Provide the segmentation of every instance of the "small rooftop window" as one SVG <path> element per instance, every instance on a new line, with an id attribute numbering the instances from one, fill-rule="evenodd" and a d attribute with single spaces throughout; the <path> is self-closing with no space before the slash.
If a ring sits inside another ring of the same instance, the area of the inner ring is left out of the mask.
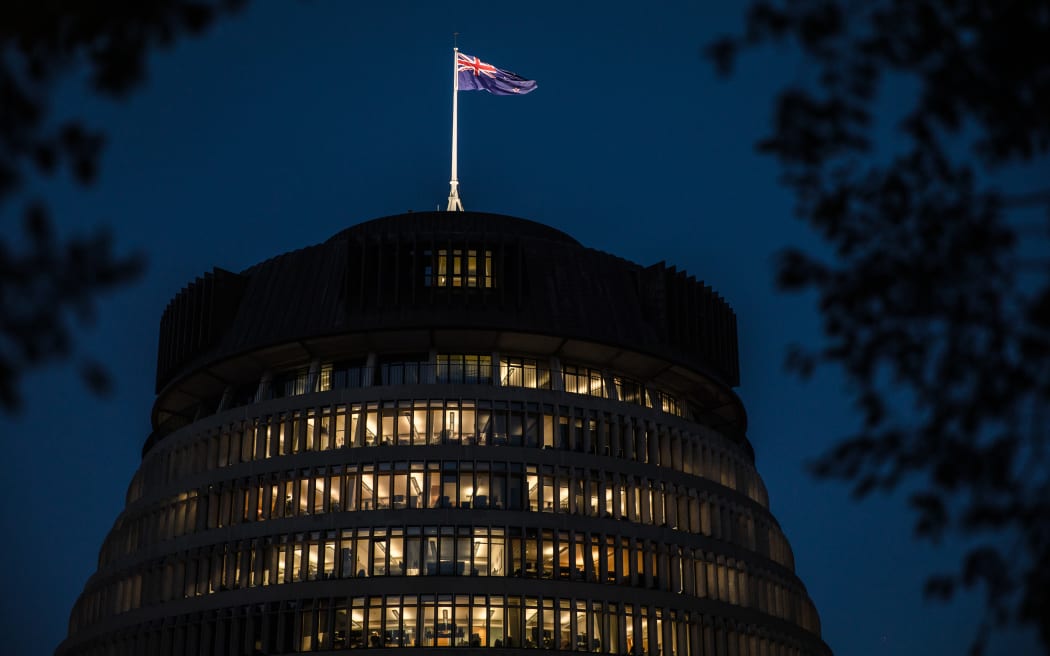
<path id="1" fill-rule="evenodd" d="M 424 251 L 424 286 L 430 287 L 479 288 L 494 288 L 492 253 L 489 249 L 484 250 L 469 248 L 461 249 L 442 249 L 434 251 Z"/>

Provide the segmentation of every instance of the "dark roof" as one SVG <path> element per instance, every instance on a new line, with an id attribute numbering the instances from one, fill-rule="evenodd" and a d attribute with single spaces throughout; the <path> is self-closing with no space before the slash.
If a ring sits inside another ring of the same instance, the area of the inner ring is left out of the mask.
<path id="1" fill-rule="evenodd" d="M 419 328 L 509 330 L 588 340 L 658 356 L 708 374 L 728 385 L 739 384 L 735 316 L 728 304 L 709 287 L 664 262 L 645 267 L 584 246 L 561 231 L 524 219 L 474 212 L 425 212 L 398 215 L 368 221 L 341 231 L 323 243 L 274 257 L 238 274 L 218 269 L 192 282 L 171 300 L 161 320 L 157 378 L 158 391 L 170 382 L 209 362 L 281 343 L 328 335 Z M 493 287 L 444 287 L 426 283 L 425 268 L 437 252 L 458 250 L 492 252 Z"/>
<path id="2" fill-rule="evenodd" d="M 331 237 L 327 242 L 336 241 L 354 235 L 395 235 L 409 233 L 423 234 L 438 233 L 453 235 L 458 234 L 477 236 L 506 234 L 566 243 L 578 246 L 583 246 L 566 233 L 541 223 L 505 215 L 476 212 L 410 212 L 410 213 L 379 218 L 363 222 L 350 227 Z"/>

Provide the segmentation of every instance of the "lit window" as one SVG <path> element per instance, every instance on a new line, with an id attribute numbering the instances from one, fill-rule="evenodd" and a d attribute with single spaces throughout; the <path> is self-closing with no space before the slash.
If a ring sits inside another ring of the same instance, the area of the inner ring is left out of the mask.
<path id="1" fill-rule="evenodd" d="M 492 368 L 491 355 L 438 354 L 436 358 L 436 379 L 438 383 L 467 383 L 474 384 L 491 382 Z"/>
<path id="2" fill-rule="evenodd" d="M 571 365 L 563 365 L 563 372 L 564 388 L 566 392 L 599 397 L 605 397 L 606 395 L 603 376 L 599 370 Z"/>
<path id="3" fill-rule="evenodd" d="M 435 251 L 423 251 L 423 281 L 425 287 L 448 287 L 491 288 L 495 285 L 492 274 L 492 251 L 473 249 L 442 249 Z"/>
<path id="4" fill-rule="evenodd" d="M 500 374 L 501 386 L 508 387 L 523 387 L 535 389 L 550 389 L 550 372 L 548 367 L 534 359 L 505 357 L 500 359 Z"/>

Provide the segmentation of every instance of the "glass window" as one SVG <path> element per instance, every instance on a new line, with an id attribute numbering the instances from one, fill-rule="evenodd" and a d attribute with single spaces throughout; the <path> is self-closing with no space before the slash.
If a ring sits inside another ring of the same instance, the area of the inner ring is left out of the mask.
<path id="1" fill-rule="evenodd" d="M 405 410 L 402 415 L 401 421 L 402 423 L 399 429 L 399 444 L 404 444 L 407 437 L 408 443 L 415 445 L 421 445 L 426 443 L 427 427 L 427 414 L 425 404 L 418 404 L 411 411 Z"/>
<path id="2" fill-rule="evenodd" d="M 444 534 L 438 540 L 438 574 L 443 576 L 462 575 L 464 572 L 458 571 L 455 559 L 455 538 L 449 534 Z M 441 531 L 451 530 L 443 527 Z"/>
<path id="3" fill-rule="evenodd" d="M 396 417 L 394 412 L 390 410 L 385 410 L 382 416 L 380 436 L 379 443 L 383 445 L 392 445 L 395 441 L 395 421 Z"/>
<path id="4" fill-rule="evenodd" d="M 550 389 L 550 371 L 546 363 L 537 359 L 514 357 L 503 357 L 500 361 L 500 378 L 502 386 L 511 387 L 522 387 L 534 389 Z"/>
<path id="5" fill-rule="evenodd" d="M 417 629 L 419 617 L 417 597 L 413 596 L 405 596 L 402 607 L 402 615 L 401 619 L 402 625 L 403 638 L 402 642 L 404 646 L 417 646 L 420 644 L 418 638 Z"/>
<path id="6" fill-rule="evenodd" d="M 454 646 L 467 646 L 469 643 L 469 634 L 471 625 L 470 620 L 470 614 L 469 597 L 466 595 L 456 595 L 455 602 L 454 619 L 452 629 L 452 638 Z"/>
<path id="7" fill-rule="evenodd" d="M 391 506 L 391 474 L 388 472 L 380 472 L 376 474 L 374 500 L 375 508 L 380 509 L 389 509 Z"/>
<path id="8" fill-rule="evenodd" d="M 434 597 L 430 595 L 424 595 L 421 597 L 422 615 L 422 621 L 420 629 L 422 637 L 421 643 L 425 646 L 433 646 L 437 645 L 437 637 L 435 633 L 437 622 L 437 610 Z"/>
<path id="9" fill-rule="evenodd" d="M 387 566 L 388 562 L 387 556 L 388 550 L 387 538 L 383 529 L 376 529 L 372 541 L 372 562 L 373 560 L 372 573 L 373 576 L 384 576 L 388 574 Z"/>
<path id="10" fill-rule="evenodd" d="M 460 430 L 463 444 L 485 444 L 485 440 L 479 440 L 476 427 L 476 413 L 473 401 L 465 401 L 460 403 Z"/>
<path id="11" fill-rule="evenodd" d="M 423 283 L 425 287 L 451 287 L 490 288 L 494 287 L 493 272 L 493 257 L 491 249 L 468 248 L 440 249 L 436 251 L 427 250 L 423 252 Z"/>
<path id="12" fill-rule="evenodd" d="M 457 506 L 461 508 L 470 508 L 475 495 L 475 491 L 473 483 L 473 474 L 469 463 L 461 463 L 461 470 L 459 476 L 459 495 L 457 501 Z"/>
<path id="13" fill-rule="evenodd" d="M 556 625 L 553 627 L 556 633 L 555 644 L 557 648 L 566 651 L 572 650 L 577 642 L 573 639 L 571 626 L 572 622 L 572 613 L 570 609 L 568 600 L 559 600 L 559 607 L 554 611 L 555 615 Z"/>
<path id="14" fill-rule="evenodd" d="M 312 488 L 309 477 L 301 471 L 296 492 L 298 496 L 297 511 L 297 515 L 304 515 L 308 514 L 311 506 L 309 498 L 310 492 Z"/>
<path id="15" fill-rule="evenodd" d="M 472 565 L 473 542 L 469 536 L 465 535 L 460 535 L 456 541 L 456 559 L 455 574 L 459 576 L 467 575 L 478 576 L 477 570 Z"/>
<path id="16" fill-rule="evenodd" d="M 562 371 L 565 392 L 601 397 L 606 396 L 603 376 L 599 370 L 573 365 L 565 364 Z"/>
<path id="17" fill-rule="evenodd" d="M 540 479 L 537 473 L 535 466 L 530 466 L 526 477 L 526 483 L 528 492 L 529 510 L 535 512 L 540 510 Z"/>
<path id="18" fill-rule="evenodd" d="M 384 616 L 383 639 L 383 647 L 400 647 L 405 646 L 403 632 L 401 622 L 402 611 L 399 597 L 395 596 L 387 596 Z"/>
<path id="19" fill-rule="evenodd" d="M 544 466 L 542 480 L 543 483 L 541 503 L 543 512 L 554 512 L 557 500 L 555 492 L 553 472 L 549 466 Z"/>
<path id="20" fill-rule="evenodd" d="M 482 640 L 481 644 L 493 647 L 502 647 L 505 639 L 504 618 L 503 598 L 499 596 L 489 596 L 488 613 L 488 621 L 487 632 L 482 634 Z"/>
<path id="21" fill-rule="evenodd" d="M 507 508 L 511 510 L 521 510 L 523 507 L 523 478 L 519 464 L 516 469 L 512 467 L 511 471 L 508 473 L 507 488 Z M 527 491 L 530 496 L 530 504 L 533 485 L 529 485 Z"/>
<path id="22" fill-rule="evenodd" d="M 422 573 L 427 576 L 438 575 L 438 539 L 436 535 L 427 535 L 424 541 L 423 548 L 423 555 L 424 565 Z"/>
<path id="23" fill-rule="evenodd" d="M 525 625 L 524 637 L 525 637 L 525 646 L 529 648 L 549 648 L 544 646 L 542 630 L 543 625 L 542 621 L 541 610 L 538 606 L 536 598 L 532 597 L 525 598 L 526 606 L 524 613 Z"/>
<path id="24" fill-rule="evenodd" d="M 408 486 L 406 492 L 406 506 L 410 508 L 425 507 L 427 498 L 423 491 L 425 486 L 424 481 L 425 474 L 421 467 L 421 463 L 414 463 L 408 478 Z"/>
<path id="25" fill-rule="evenodd" d="M 371 575 L 368 560 L 370 549 L 369 541 L 367 538 L 367 530 L 364 530 L 359 536 L 355 543 L 355 547 L 353 551 L 354 559 L 354 564 L 352 570 L 355 577 L 366 577 Z"/>
<path id="26" fill-rule="evenodd" d="M 491 356 L 487 355 L 455 354 L 437 354 L 436 359 L 436 377 L 438 383 L 465 383 L 469 384 L 490 383 L 492 375 L 492 367 Z M 445 427 L 455 429 L 455 426 Z"/>
<path id="27" fill-rule="evenodd" d="M 323 550 L 321 554 L 323 561 L 322 566 L 323 578 L 328 579 L 336 578 L 337 574 L 336 565 L 337 560 L 336 556 L 338 541 L 331 536 L 325 540 Z"/>
<path id="28" fill-rule="evenodd" d="M 435 508 L 440 507 L 440 502 L 442 495 L 442 491 L 441 472 L 434 469 L 429 469 L 426 473 L 426 484 L 425 489 L 427 493 L 424 507 L 431 508 Z M 429 463 L 429 466 L 435 467 L 438 463 Z"/>
<path id="29" fill-rule="evenodd" d="M 360 510 L 372 510 L 374 506 L 374 476 L 371 465 L 363 468 L 360 478 L 360 493 L 361 499 Z"/>
<path id="30" fill-rule="evenodd" d="M 408 576 L 418 576 L 422 574 L 421 562 L 420 557 L 422 543 L 420 537 L 410 535 L 404 539 L 404 547 L 403 560 L 404 574 Z"/>
<path id="31" fill-rule="evenodd" d="M 383 646 L 382 627 L 382 609 L 381 598 L 372 596 L 369 600 L 369 605 L 367 613 L 367 623 L 364 632 L 367 636 L 367 647 L 372 648 L 378 648 Z"/>

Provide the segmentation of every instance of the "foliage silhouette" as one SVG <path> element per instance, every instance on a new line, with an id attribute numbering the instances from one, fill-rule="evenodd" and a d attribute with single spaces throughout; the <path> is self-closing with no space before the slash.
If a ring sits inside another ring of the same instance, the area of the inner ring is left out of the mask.
<path id="1" fill-rule="evenodd" d="M 58 78 L 87 68 L 94 93 L 120 99 L 145 78 L 146 58 L 153 48 L 169 45 L 182 35 L 199 33 L 222 13 L 236 10 L 244 3 L 239 0 L 91 0 L 9 0 L 0 6 L 0 209 L 11 213 L 11 204 L 24 201 L 24 238 L 16 241 L 8 230 L 0 239 L 0 413 L 18 411 L 22 376 L 29 370 L 47 362 L 72 356 L 75 346 L 71 318 L 83 323 L 91 320 L 94 301 L 102 293 L 136 278 L 144 267 L 140 256 L 114 254 L 110 235 L 105 230 L 63 238 L 55 234 L 45 201 L 19 199 L 20 188 L 32 176 L 53 176 L 66 169 L 79 184 L 88 185 L 96 178 L 104 137 L 74 117 L 55 122 L 48 99 Z M 110 385 L 102 365 L 82 357 L 81 372 L 86 384 L 95 391 L 104 392 Z"/>
<path id="2" fill-rule="evenodd" d="M 757 147 L 780 162 L 784 182 L 794 191 L 798 216 L 808 222 L 832 248 L 827 256 L 788 249 L 778 260 L 778 285 L 787 291 L 816 290 L 825 336 L 820 349 L 793 348 L 787 363 L 805 377 L 818 365 L 832 363 L 844 368 L 863 420 L 860 429 L 813 463 L 815 475 L 849 480 L 857 496 L 907 485 L 918 536 L 935 542 L 952 536 L 969 547 L 957 571 L 933 574 L 924 588 L 929 597 L 948 598 L 960 587 L 982 587 L 987 596 L 986 614 L 971 651 L 981 653 L 993 628 L 1013 621 L 1035 627 L 1050 654 L 1050 479 L 1048 407 L 1050 400 L 1050 192 L 1046 189 L 1009 189 L 1006 182 L 1020 169 L 1050 171 L 1050 4 L 1044 1 L 958 0 L 888 0 L 864 3 L 806 0 L 752 3 L 741 34 L 716 40 L 706 51 L 719 71 L 728 74 L 740 52 L 763 44 L 792 42 L 815 77 L 779 90 L 771 132 Z M 913 105 L 895 111 L 879 93 L 888 87 L 916 89 Z M 1045 210 L 1047 224 L 1031 231 L 1021 223 L 1028 212 Z M 887 139 L 887 124 L 897 130 Z"/>

